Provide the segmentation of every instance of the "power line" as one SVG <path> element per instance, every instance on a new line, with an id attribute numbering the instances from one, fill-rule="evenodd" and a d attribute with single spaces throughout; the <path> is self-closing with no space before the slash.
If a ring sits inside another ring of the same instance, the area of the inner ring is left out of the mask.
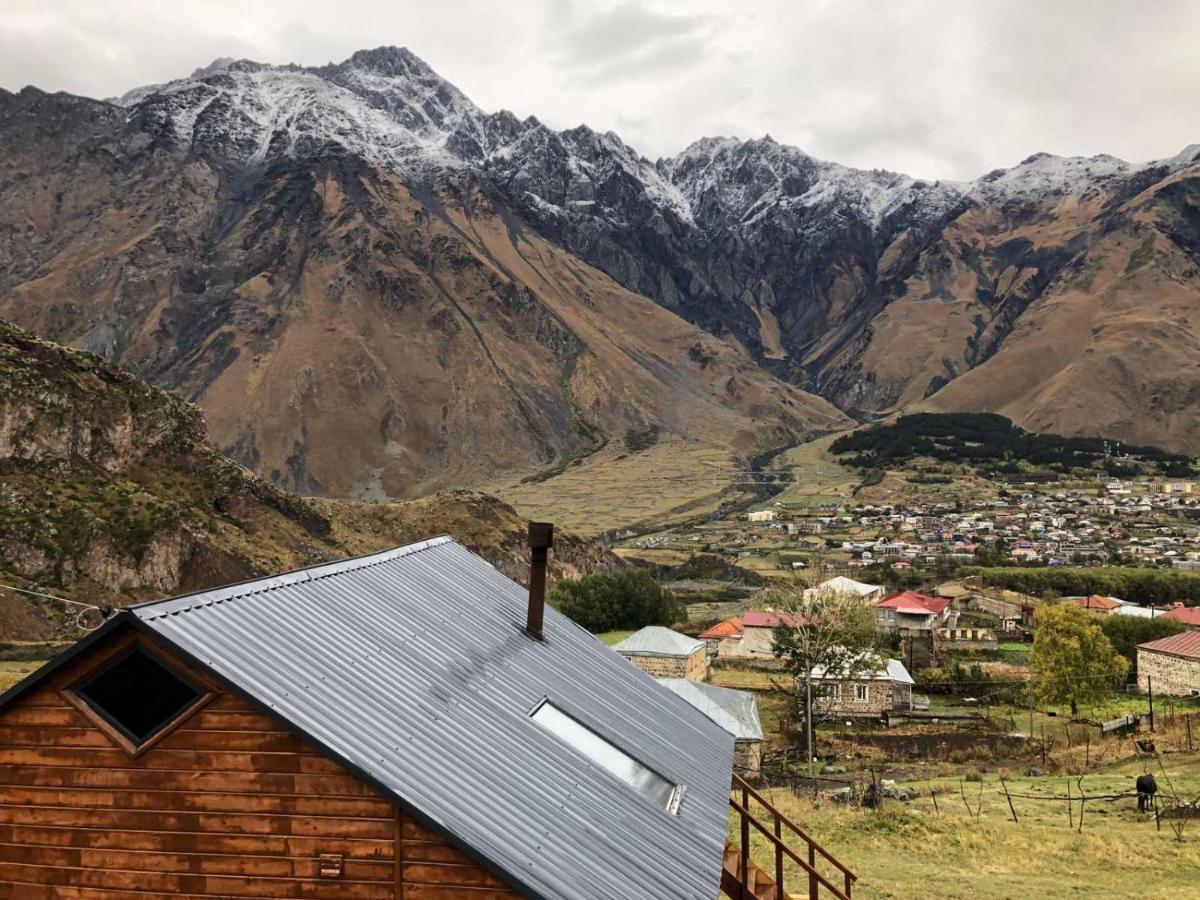
<path id="1" fill-rule="evenodd" d="M 88 631 L 93 631 L 105 622 L 113 611 L 113 607 L 109 605 L 98 606 L 42 592 L 0 583 L 0 588 L 11 591 L 61 603 L 80 608 L 74 619 L 75 626 L 81 630 Z M 91 610 L 99 614 L 101 620 L 94 625 L 87 625 L 85 618 Z"/>

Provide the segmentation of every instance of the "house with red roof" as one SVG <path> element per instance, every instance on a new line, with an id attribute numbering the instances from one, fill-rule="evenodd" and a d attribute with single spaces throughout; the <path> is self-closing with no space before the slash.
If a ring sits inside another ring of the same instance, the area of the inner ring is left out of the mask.
<path id="1" fill-rule="evenodd" d="M 905 631 L 932 631 L 938 628 L 946 627 L 951 615 L 950 608 L 951 600 L 935 597 L 914 591 L 905 591 L 890 596 L 875 604 L 877 619 L 877 630 L 885 632 Z"/>
<path id="2" fill-rule="evenodd" d="M 740 644 L 743 638 L 743 627 L 741 618 L 732 618 L 719 623 L 703 632 L 697 637 L 705 643 L 709 657 L 715 657 L 723 655 L 721 649 L 724 644 L 727 648 L 725 655 L 729 655 L 728 649 Z"/>
<path id="3" fill-rule="evenodd" d="M 1160 618 L 1168 619 L 1182 623 L 1190 630 L 1200 630 L 1200 607 L 1190 607 L 1177 604 L 1171 609 L 1160 616 Z"/>
<path id="4" fill-rule="evenodd" d="M 1063 602 L 1079 606 L 1087 611 L 1102 615 L 1111 615 L 1124 604 L 1114 598 L 1098 595 L 1085 596 L 1064 598 Z"/>
<path id="5" fill-rule="evenodd" d="M 767 611 L 746 612 L 741 619 L 742 634 L 740 640 L 723 640 L 718 646 L 719 655 L 723 657 L 747 658 L 776 661 L 773 650 L 775 629 L 781 625 L 798 628 L 804 621 L 803 617 L 794 613 Z"/>
<path id="6" fill-rule="evenodd" d="M 1200 696 L 1200 631 L 1191 630 L 1137 645 L 1137 673 L 1139 688 L 1147 692 L 1152 688 L 1154 693 L 1178 696 Z"/>

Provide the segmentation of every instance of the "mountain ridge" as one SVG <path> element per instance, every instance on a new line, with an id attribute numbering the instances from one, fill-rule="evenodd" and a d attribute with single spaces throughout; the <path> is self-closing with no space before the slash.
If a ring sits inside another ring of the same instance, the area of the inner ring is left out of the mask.
<path id="1" fill-rule="evenodd" d="M 827 163 L 771 139 L 701 138 L 672 158 L 650 162 L 616 135 L 582 126 L 561 131 L 504 110 L 486 113 L 410 51 L 385 46 L 318 68 L 220 60 L 186 78 L 129 92 L 120 105 L 38 93 L 0 95 L 0 141 L 11 177 L 1 193 L 12 212 L 0 218 L 0 312 L 49 336 L 99 352 L 203 402 L 226 451 L 279 483 L 309 493 L 395 496 L 484 475 L 466 456 L 480 422 L 466 399 L 481 374 L 517 426 L 510 436 L 491 428 L 483 468 L 545 470 L 588 453 L 611 436 L 661 423 L 670 432 L 727 441 L 749 454 L 914 405 L 996 410 L 1030 426 L 1072 434 L 1103 426 L 1122 439 L 1149 443 L 1168 420 L 1171 447 L 1200 447 L 1200 422 L 1175 423 L 1200 388 L 1195 295 L 1195 145 L 1156 163 L 1036 154 L 966 184 Z M 414 444 L 396 439 L 396 422 L 422 419 L 417 394 L 404 387 L 404 371 L 440 372 L 443 426 L 425 421 Z M 351 452 L 316 461 L 314 448 L 341 430 L 354 435 Z M 334 411 L 368 395 L 366 427 Z M 321 334 L 336 334 L 337 355 L 320 350 Z M 1127 347 L 1154 348 L 1134 361 L 1113 335 Z M 279 400 L 256 408 L 266 384 Z M 377 387 L 345 389 L 347 376 Z"/>

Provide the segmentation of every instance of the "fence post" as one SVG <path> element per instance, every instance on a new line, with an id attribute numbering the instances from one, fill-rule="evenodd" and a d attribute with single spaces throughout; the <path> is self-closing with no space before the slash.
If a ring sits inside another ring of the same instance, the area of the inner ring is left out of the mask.
<path id="1" fill-rule="evenodd" d="M 816 865 L 814 844 L 810 841 L 808 844 L 808 857 L 810 869 L 809 878 L 809 894 L 810 900 L 817 900 L 819 887 L 816 876 L 815 865 Z"/>
<path id="2" fill-rule="evenodd" d="M 743 784 L 741 792 L 743 813 L 741 811 L 741 848 L 740 871 L 741 892 L 745 897 L 748 874 L 750 849 L 748 812 L 749 808 L 749 797 L 747 787 Z"/>
<path id="3" fill-rule="evenodd" d="M 1148 675 L 1147 678 L 1147 685 L 1149 700 L 1149 708 L 1150 730 L 1151 734 L 1155 731 L 1153 693 L 1152 684 L 1152 677 Z"/>
<path id="4" fill-rule="evenodd" d="M 787 896 L 784 886 L 784 871 L 780 813 L 775 809 L 774 824 L 774 831 L 776 839 L 775 851 L 776 861 L 776 897 L 781 900 Z"/>

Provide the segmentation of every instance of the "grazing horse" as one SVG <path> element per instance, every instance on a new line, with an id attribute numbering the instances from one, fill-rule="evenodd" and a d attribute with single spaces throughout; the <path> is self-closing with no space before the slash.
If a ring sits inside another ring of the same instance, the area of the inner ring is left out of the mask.
<path id="1" fill-rule="evenodd" d="M 1136 778 L 1136 787 L 1138 798 L 1138 807 L 1139 813 L 1145 812 L 1149 809 L 1153 809 L 1156 804 L 1155 796 L 1157 792 L 1156 780 L 1152 774 L 1144 774 Z"/>

